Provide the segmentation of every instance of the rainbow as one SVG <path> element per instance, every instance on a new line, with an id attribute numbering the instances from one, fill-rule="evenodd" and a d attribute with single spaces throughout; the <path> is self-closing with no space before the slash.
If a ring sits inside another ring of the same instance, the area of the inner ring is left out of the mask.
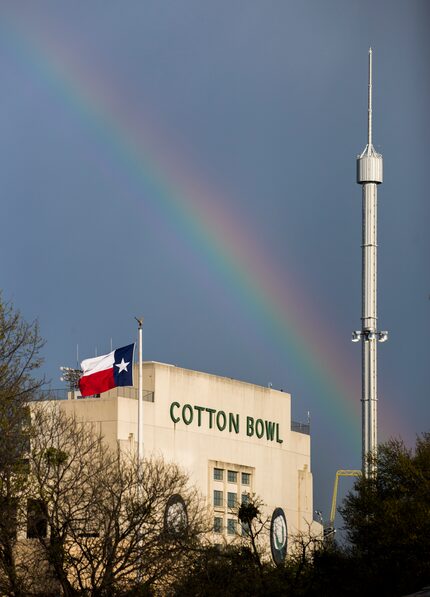
<path id="1" fill-rule="evenodd" d="M 151 209 L 158 217 L 167 221 L 191 259 L 201 260 L 230 300 L 234 299 L 241 314 L 245 310 L 259 339 L 267 349 L 279 351 L 287 363 L 306 378 L 307 385 L 323 404 L 326 419 L 359 454 L 360 440 L 360 391 L 357 359 L 353 366 L 343 356 L 341 347 L 326 340 L 334 335 L 309 300 L 301 284 L 283 268 L 277 268 L 261 246 L 256 243 L 257 234 L 251 230 L 251 225 L 233 214 L 227 206 L 228 201 L 201 183 L 195 173 L 190 173 L 177 155 L 167 155 L 164 142 L 162 156 L 153 149 L 152 141 L 162 133 L 152 130 L 148 120 L 144 126 L 132 119 L 127 110 L 121 108 L 121 97 L 116 97 L 112 89 L 105 89 L 95 73 L 86 72 L 82 65 L 75 66 L 73 58 L 58 44 L 52 46 L 46 35 L 38 36 L 20 23 L 2 21 L 1 31 L 19 60 L 30 67 L 32 74 L 43 80 L 101 141 L 115 167 L 122 169 L 129 182 L 145 193 L 145 210 Z M 393 422 L 392 429 L 400 428 Z"/>

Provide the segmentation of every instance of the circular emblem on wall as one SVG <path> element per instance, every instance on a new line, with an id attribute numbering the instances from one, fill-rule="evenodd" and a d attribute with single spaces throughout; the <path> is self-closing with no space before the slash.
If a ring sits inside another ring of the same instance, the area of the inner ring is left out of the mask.
<path id="1" fill-rule="evenodd" d="M 283 509 L 278 507 L 273 511 L 270 529 L 270 540 L 272 557 L 275 564 L 279 565 L 283 563 L 285 559 L 287 551 L 287 521 Z"/>
<path id="2" fill-rule="evenodd" d="M 186 533 L 188 525 L 188 516 L 185 502 L 179 494 L 174 494 L 168 499 L 164 513 L 164 529 L 165 533 L 172 537 L 177 537 Z"/>

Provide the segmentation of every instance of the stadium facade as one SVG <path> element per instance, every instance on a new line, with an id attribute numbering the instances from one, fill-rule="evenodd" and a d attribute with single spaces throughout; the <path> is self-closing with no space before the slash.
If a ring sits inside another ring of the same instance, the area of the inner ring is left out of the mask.
<path id="1" fill-rule="evenodd" d="M 274 542 L 286 548 L 286 534 L 321 532 L 321 526 L 313 520 L 313 487 L 311 467 L 311 441 L 309 425 L 294 423 L 291 418 L 291 397 L 289 393 L 236 380 L 156 362 L 144 362 L 143 367 L 143 444 L 144 456 L 162 456 L 165 460 L 177 462 L 188 474 L 191 482 L 198 488 L 212 509 L 214 541 L 231 538 L 240 532 L 234 510 L 247 496 L 255 494 L 263 501 L 266 515 L 272 516 L 272 555 Z M 97 397 L 79 399 L 78 392 L 70 392 L 61 407 L 79 419 L 92 422 L 108 444 L 126 451 L 137 451 L 137 420 L 138 412 L 137 387 L 121 387 L 106 392 Z"/>

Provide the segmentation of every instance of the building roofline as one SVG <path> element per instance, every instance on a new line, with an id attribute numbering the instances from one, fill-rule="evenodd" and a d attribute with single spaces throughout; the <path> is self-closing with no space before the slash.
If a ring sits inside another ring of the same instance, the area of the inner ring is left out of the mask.
<path id="1" fill-rule="evenodd" d="M 157 361 L 143 361 L 143 365 L 153 365 L 169 367 L 185 371 L 215 378 L 219 378 L 221 380 L 231 381 L 264 390 L 268 392 L 275 392 L 281 394 L 285 394 L 291 397 L 291 393 L 287 390 L 275 388 L 271 386 L 262 386 L 262 385 L 222 375 L 217 374 L 204 371 L 194 370 L 176 365 Z"/>

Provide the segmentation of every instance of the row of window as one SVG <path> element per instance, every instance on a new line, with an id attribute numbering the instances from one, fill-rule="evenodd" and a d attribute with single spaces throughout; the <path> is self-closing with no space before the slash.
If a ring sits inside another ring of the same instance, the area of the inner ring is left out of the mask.
<path id="1" fill-rule="evenodd" d="M 238 479 L 238 471 L 227 470 L 227 481 L 230 483 L 237 483 Z M 214 480 L 223 481 L 224 477 L 225 470 L 220 468 L 214 468 L 213 476 Z M 250 473 L 241 472 L 241 483 L 244 485 L 250 485 L 250 477 L 251 477 Z"/>
<path id="2" fill-rule="evenodd" d="M 227 522 L 227 535 L 237 535 L 237 530 L 238 524 L 237 520 L 228 517 Z M 219 516 L 214 517 L 214 522 L 213 529 L 215 533 L 223 533 L 223 518 Z M 248 528 L 249 528 L 247 524 L 243 523 L 244 524 L 239 524 L 241 531 L 242 536 L 246 536 L 248 533 Z"/>
<path id="3" fill-rule="evenodd" d="M 224 507 L 224 492 L 219 490 L 214 490 L 213 495 L 213 505 L 216 507 Z M 233 508 L 237 507 L 238 503 L 238 497 L 236 492 L 227 492 L 227 508 Z M 241 503 L 248 503 L 249 494 L 243 493 L 241 497 Z"/>

